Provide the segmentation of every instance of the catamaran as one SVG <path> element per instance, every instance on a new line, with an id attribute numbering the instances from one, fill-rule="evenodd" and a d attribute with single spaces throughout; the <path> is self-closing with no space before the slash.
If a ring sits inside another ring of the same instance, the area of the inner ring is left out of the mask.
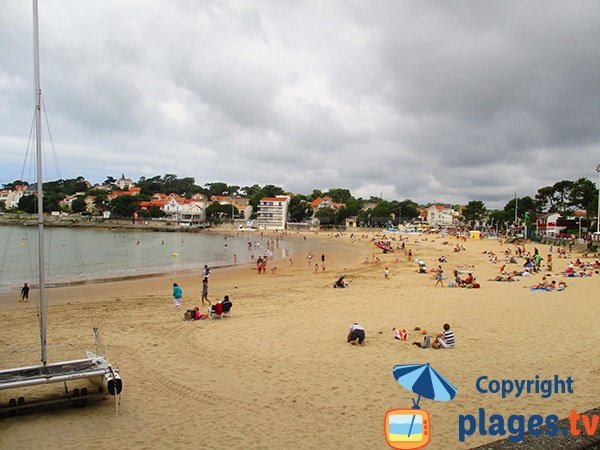
<path id="1" fill-rule="evenodd" d="M 33 0 L 34 67 L 35 112 L 35 134 L 37 193 L 37 218 L 40 332 L 41 364 L 0 370 L 0 390 L 15 389 L 51 383 L 64 383 L 65 394 L 62 398 L 47 399 L 26 403 L 24 397 L 11 398 L 7 407 L 0 405 L 0 412 L 4 411 L 13 412 L 34 406 L 64 401 L 82 402 L 91 397 L 107 394 L 115 396 L 115 404 L 118 408 L 118 401 L 123 385 L 118 368 L 112 366 L 106 357 L 90 352 L 86 352 L 86 358 L 60 362 L 49 363 L 47 355 L 46 326 L 46 305 L 47 301 L 45 279 L 43 195 L 41 120 L 41 110 L 42 102 L 40 82 L 39 51 L 38 2 Z M 67 383 L 86 379 L 98 385 L 97 392 L 88 392 L 87 388 L 69 390 Z M 95 326 L 94 331 L 97 345 L 101 343 L 99 331 Z"/>

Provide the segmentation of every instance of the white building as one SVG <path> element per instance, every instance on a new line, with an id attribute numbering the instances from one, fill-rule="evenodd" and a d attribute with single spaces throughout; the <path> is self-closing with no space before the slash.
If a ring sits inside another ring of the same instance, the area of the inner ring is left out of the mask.
<path id="1" fill-rule="evenodd" d="M 278 197 L 265 197 L 261 199 L 258 206 L 257 221 L 259 228 L 275 230 L 285 230 L 287 225 L 287 220 L 290 197 L 288 196 L 282 196 Z"/>
<path id="2" fill-rule="evenodd" d="M 134 183 L 132 179 L 128 178 L 126 178 L 123 173 L 121 177 L 121 178 L 116 181 L 115 184 L 117 186 L 122 190 L 126 190 L 134 186 Z"/>
<path id="3" fill-rule="evenodd" d="M 171 193 L 167 198 L 162 210 L 169 216 L 180 223 L 195 223 L 206 220 L 206 197 L 201 194 L 194 199 L 188 199 Z"/>
<path id="4" fill-rule="evenodd" d="M 428 224 L 432 227 L 442 227 L 451 226 L 454 222 L 458 214 L 448 205 L 439 204 L 435 204 L 430 206 L 427 210 L 427 220 Z"/>
<path id="5" fill-rule="evenodd" d="M 537 230 L 539 234 L 549 237 L 555 237 L 559 236 L 562 231 L 566 229 L 565 225 L 558 223 L 562 216 L 558 213 L 550 213 L 546 214 L 539 215 L 536 219 Z"/>
<path id="6" fill-rule="evenodd" d="M 6 209 L 10 209 L 17 208 L 20 200 L 25 194 L 27 191 L 27 186 L 21 186 L 15 186 L 15 190 L 0 190 L 0 202 L 4 202 Z"/>

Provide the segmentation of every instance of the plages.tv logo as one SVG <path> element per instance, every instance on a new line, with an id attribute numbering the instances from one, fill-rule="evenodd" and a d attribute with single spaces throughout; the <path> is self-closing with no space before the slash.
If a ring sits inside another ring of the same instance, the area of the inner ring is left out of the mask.
<path id="1" fill-rule="evenodd" d="M 387 411 L 384 420 L 384 431 L 387 443 L 392 449 L 410 450 L 424 448 L 429 444 L 431 433 L 431 424 L 428 412 L 420 409 L 420 403 L 421 397 L 438 401 L 450 401 L 455 397 L 457 390 L 452 384 L 428 364 L 406 364 L 393 366 L 393 375 L 399 385 L 418 396 L 417 400 L 412 399 L 413 404 L 412 408 L 405 408 L 391 409 Z"/>

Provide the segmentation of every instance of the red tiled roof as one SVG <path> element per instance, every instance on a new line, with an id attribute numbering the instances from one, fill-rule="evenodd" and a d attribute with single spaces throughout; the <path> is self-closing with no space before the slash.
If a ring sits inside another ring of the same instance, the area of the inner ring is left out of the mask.
<path id="1" fill-rule="evenodd" d="M 260 200 L 262 201 L 285 201 L 289 199 L 286 197 L 265 197 Z"/>

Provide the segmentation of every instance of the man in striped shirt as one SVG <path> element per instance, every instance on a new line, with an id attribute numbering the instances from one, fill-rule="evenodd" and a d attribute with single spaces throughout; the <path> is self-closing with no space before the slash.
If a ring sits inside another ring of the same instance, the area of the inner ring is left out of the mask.
<path id="1" fill-rule="evenodd" d="M 442 348 L 447 349 L 455 347 L 455 339 L 454 334 L 450 327 L 449 323 L 445 323 L 443 326 L 444 332 L 439 334 L 436 339 L 432 345 L 432 347 L 437 349 Z"/>

